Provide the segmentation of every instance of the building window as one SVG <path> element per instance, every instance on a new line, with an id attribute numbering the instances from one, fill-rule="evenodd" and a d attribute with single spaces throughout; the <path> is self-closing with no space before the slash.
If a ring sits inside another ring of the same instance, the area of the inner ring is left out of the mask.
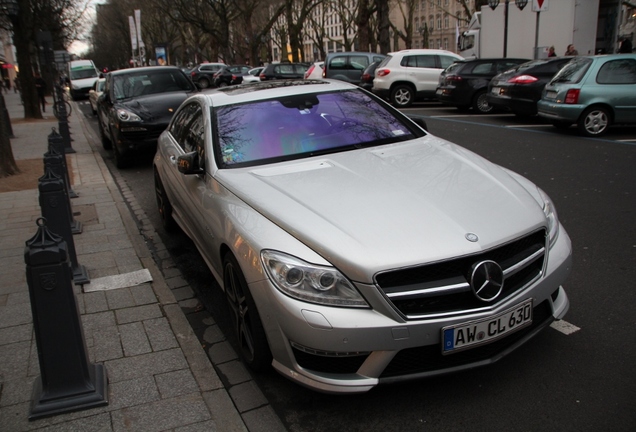
<path id="1" fill-rule="evenodd" d="M 442 27 L 442 21 L 441 16 L 438 15 L 437 18 L 437 29 L 441 29 Z"/>
<path id="2" fill-rule="evenodd" d="M 448 45 L 448 38 L 444 38 L 444 46 L 443 46 L 445 50 L 448 50 L 449 46 Z"/>
<path id="3" fill-rule="evenodd" d="M 444 28 L 449 28 L 449 17 L 450 16 L 446 15 L 444 17 Z"/>

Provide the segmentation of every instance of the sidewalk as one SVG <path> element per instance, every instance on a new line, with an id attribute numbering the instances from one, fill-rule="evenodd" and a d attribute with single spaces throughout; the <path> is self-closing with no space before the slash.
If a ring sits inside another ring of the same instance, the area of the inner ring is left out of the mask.
<path id="1" fill-rule="evenodd" d="M 103 160 L 91 148 L 91 134 L 75 104 L 69 122 L 75 153 L 67 155 L 73 190 L 80 196 L 71 200 L 75 219 L 83 223 L 83 232 L 74 236 L 78 264 L 86 266 L 91 283 L 75 289 L 90 361 L 105 365 L 109 382 L 107 406 L 32 421 L 28 420 L 34 380 L 40 375 L 34 334 L 24 258 L 25 243 L 37 230 L 36 221 L 41 215 L 38 199 L 37 180 L 25 191 L 0 193 L 0 256 L 2 267 L 0 278 L 0 431 L 44 430 L 49 431 L 248 431 L 268 430 L 268 424 L 280 430 L 282 426 L 277 418 L 272 421 L 272 411 L 245 413 L 235 395 L 227 391 L 198 340 L 164 276 L 154 263 L 129 207 Z M 11 92 L 4 95 L 15 138 L 11 140 L 15 160 L 41 159 L 47 150 L 47 137 L 58 124 L 47 105 L 46 120 L 26 120 L 18 94 Z M 114 289 L 90 291 L 132 274 L 150 274 L 151 281 Z"/>

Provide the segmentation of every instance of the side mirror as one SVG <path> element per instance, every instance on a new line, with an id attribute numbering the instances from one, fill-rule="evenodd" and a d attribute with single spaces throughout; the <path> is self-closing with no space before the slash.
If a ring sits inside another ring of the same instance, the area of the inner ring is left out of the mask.
<path id="1" fill-rule="evenodd" d="M 412 121 L 426 131 L 428 131 L 428 128 L 426 123 L 424 119 L 420 117 L 409 117 Z"/>
<path id="2" fill-rule="evenodd" d="M 197 175 L 204 174 L 205 170 L 200 167 L 199 160 L 199 154 L 196 152 L 191 152 L 183 155 L 179 156 L 177 160 L 178 168 L 179 172 L 186 175 Z"/>

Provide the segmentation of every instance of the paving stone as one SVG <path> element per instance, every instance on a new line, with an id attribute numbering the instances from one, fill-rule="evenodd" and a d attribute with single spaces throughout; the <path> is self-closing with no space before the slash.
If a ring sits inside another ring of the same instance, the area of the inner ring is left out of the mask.
<path id="1" fill-rule="evenodd" d="M 98 362 L 102 362 L 123 357 L 123 351 L 122 344 L 119 333 L 119 329 L 115 326 L 102 328 L 92 333 L 93 343 L 92 347 L 93 355 L 93 361 Z"/>
<path id="2" fill-rule="evenodd" d="M 171 289 L 180 288 L 188 285 L 187 281 L 182 277 L 180 276 L 175 276 L 177 277 L 166 278 L 166 283 Z"/>
<path id="3" fill-rule="evenodd" d="M 27 376 L 27 370 L 29 363 L 29 358 L 31 350 L 31 341 L 23 341 L 11 344 L 3 345 L 0 351 L 0 377 L 14 377 Z"/>
<path id="4" fill-rule="evenodd" d="M 105 362 L 107 368 L 110 382 L 116 382 L 138 378 L 145 376 L 158 374 L 188 368 L 188 365 L 182 352 L 178 349 L 167 350 L 131 357 L 126 357 Z"/>
<path id="5" fill-rule="evenodd" d="M 165 399 L 197 392 L 200 390 L 190 370 L 180 370 L 177 371 L 156 375 L 155 378 L 159 392 L 162 398 Z"/>
<path id="6" fill-rule="evenodd" d="M 223 389 L 203 393 L 203 396 L 212 414 L 213 419 L 217 426 L 219 431 L 238 431 L 245 432 L 248 430 L 245 425 L 234 404 L 225 389 Z"/>
<path id="7" fill-rule="evenodd" d="M 106 295 L 104 291 L 100 291 L 96 292 L 86 293 L 82 295 L 85 307 L 85 313 L 93 313 L 100 312 L 108 310 L 108 303 L 106 299 Z"/>
<path id="8" fill-rule="evenodd" d="M 176 288 L 172 290 L 174 296 L 177 301 L 180 301 L 188 299 L 194 298 L 195 296 L 194 292 L 190 286 L 186 286 L 184 287 Z"/>
<path id="9" fill-rule="evenodd" d="M 83 327 L 85 332 L 90 333 L 97 331 L 100 329 L 108 327 L 112 327 L 116 325 L 114 312 L 110 311 L 105 311 L 92 314 L 87 314 L 81 316 Z"/>
<path id="10" fill-rule="evenodd" d="M 113 426 L 113 431 L 164 430 L 190 424 L 199 423 L 211 418 L 210 413 L 199 392 L 193 394 L 171 399 L 166 399 L 116 411 L 111 414 Z"/>
<path id="11" fill-rule="evenodd" d="M 131 307 L 136 306 L 133 296 L 128 288 L 119 288 L 105 291 L 107 301 L 110 309 L 122 309 Z"/>
<path id="12" fill-rule="evenodd" d="M 150 344 L 146 335 L 144 327 L 141 321 L 118 326 L 124 352 L 124 355 L 128 357 L 148 353 L 152 351 Z"/>
<path id="13" fill-rule="evenodd" d="M 3 306 L 0 307 L 0 328 L 4 328 L 28 323 L 32 322 L 31 306 L 30 303 L 22 303 Z"/>
<path id="14" fill-rule="evenodd" d="M 250 432 L 285 432 L 287 430 L 271 406 L 269 405 L 244 413 L 242 417 L 245 423 Z"/>
<path id="15" fill-rule="evenodd" d="M 147 376 L 139 378 L 109 384 L 110 393 L 109 408 L 113 410 L 144 404 L 150 402 L 159 400 L 161 397 L 155 381 L 152 376 Z"/>
<path id="16" fill-rule="evenodd" d="M 234 386 L 229 389 L 229 393 L 236 406 L 240 413 L 242 413 L 268 404 L 267 400 L 254 381 L 250 381 Z"/>
<path id="17" fill-rule="evenodd" d="M 0 388 L 1 388 L 0 406 L 4 407 L 30 401 L 31 399 L 33 388 L 33 383 L 36 377 L 25 377 L 21 375 L 17 376 L 5 376 Z"/>
<path id="18" fill-rule="evenodd" d="M 217 366 L 220 372 L 226 379 L 229 384 L 233 386 L 247 381 L 251 380 L 252 378 L 250 374 L 245 367 L 242 362 L 238 360 L 234 360 L 226 363 L 221 364 Z"/>
<path id="19" fill-rule="evenodd" d="M 146 305 L 122 309 L 115 311 L 117 320 L 119 324 L 131 323 L 130 322 L 147 320 L 149 319 L 158 318 L 163 316 L 161 310 L 157 304 L 152 304 L 150 305 Z"/>
<path id="20" fill-rule="evenodd" d="M 232 347 L 229 342 L 225 341 L 220 343 L 214 344 L 208 351 L 210 358 L 214 364 L 219 364 L 227 362 L 238 358 L 238 356 Z"/>
<path id="21" fill-rule="evenodd" d="M 213 325 L 206 328 L 203 334 L 203 340 L 209 344 L 215 344 L 223 341 L 226 339 L 223 333 L 220 329 L 218 325 Z"/>
<path id="22" fill-rule="evenodd" d="M 154 319 L 143 321 L 144 326 L 153 351 L 158 351 L 178 347 L 179 345 L 174 335 L 167 319 L 162 317 Z"/>
<path id="23" fill-rule="evenodd" d="M 212 432 L 221 431 L 217 427 L 216 423 L 212 419 L 204 422 L 193 424 L 182 427 L 175 428 L 173 432 Z"/>
<path id="24" fill-rule="evenodd" d="M 17 342 L 26 341 L 30 341 L 32 337 L 32 324 L 29 323 L 25 324 L 4 328 L 0 328 L 0 346 Z"/>
<path id="25" fill-rule="evenodd" d="M 149 284 L 142 284 L 135 287 L 131 287 L 130 291 L 134 299 L 136 305 L 140 306 L 157 302 L 157 299 L 151 285 Z"/>

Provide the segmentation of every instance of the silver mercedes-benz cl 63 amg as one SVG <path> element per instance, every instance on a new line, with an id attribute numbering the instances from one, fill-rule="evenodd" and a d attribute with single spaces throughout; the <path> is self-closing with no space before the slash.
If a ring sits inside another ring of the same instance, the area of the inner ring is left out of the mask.
<path id="1" fill-rule="evenodd" d="M 423 120 L 412 120 L 366 91 L 339 81 L 270 81 L 192 95 L 181 105 L 160 138 L 154 162 L 154 177 L 158 208 L 167 231 L 178 226 L 191 238 L 224 291 L 242 359 L 255 370 L 272 366 L 287 378 L 315 390 L 334 393 L 365 392 L 379 384 L 432 376 L 490 364 L 511 352 L 568 311 L 569 300 L 562 286 L 571 268 L 571 242 L 548 195 L 530 181 L 463 148 L 427 133 Z"/>

